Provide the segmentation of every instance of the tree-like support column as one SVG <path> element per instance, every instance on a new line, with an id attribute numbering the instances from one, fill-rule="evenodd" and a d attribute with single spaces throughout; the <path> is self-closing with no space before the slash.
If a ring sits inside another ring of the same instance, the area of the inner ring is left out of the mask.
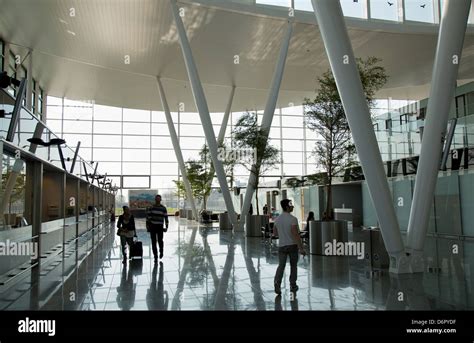
<path id="1" fill-rule="evenodd" d="M 422 272 L 424 268 L 423 257 L 424 244 L 427 232 L 432 201 L 436 185 L 442 152 L 442 139 L 447 127 L 449 112 L 455 89 L 457 76 L 471 3 L 471 0 L 445 0 L 440 27 L 430 93 L 427 109 L 426 122 L 424 129 L 413 199 L 408 228 L 407 245 L 407 251 L 410 255 L 410 264 L 413 272 Z"/>
<path id="2" fill-rule="evenodd" d="M 235 92 L 235 86 L 233 86 L 231 92 L 229 99 L 220 129 L 217 140 L 218 149 L 223 143 L 225 138 L 225 134 L 227 127 L 230 114 L 234 96 Z M 213 165 L 211 165 L 209 176 L 208 187 L 211 187 L 213 179 L 215 175 L 215 169 Z M 204 209 L 204 200 L 201 207 L 201 209 Z"/>
<path id="3" fill-rule="evenodd" d="M 218 158 L 218 148 L 214 131 L 211 120 L 207 103 L 199 76 L 194 60 L 191 49 L 182 20 L 179 14 L 178 8 L 175 0 L 170 0 L 170 2 L 178 33 L 184 59 L 196 106 L 198 110 L 212 160 L 230 219 L 232 225 L 237 225 L 237 220 L 225 173 L 222 162 Z"/>
<path id="4" fill-rule="evenodd" d="M 409 273 L 409 265 L 392 201 L 390 192 L 381 157 L 373 127 L 367 102 L 364 93 L 352 47 L 347 30 L 340 2 L 332 0 L 312 0 L 313 7 L 331 67 L 344 108 L 348 122 L 375 209 L 386 248 L 390 257 L 390 272 L 397 273 Z"/>
<path id="5" fill-rule="evenodd" d="M 187 176 L 186 167 L 182 153 L 179 143 L 178 137 L 173 123 L 171 114 L 166 97 L 161 80 L 157 76 L 157 82 L 159 90 L 161 100 L 165 114 L 171 139 L 177 160 L 182 175 L 186 193 L 187 197 L 189 200 L 195 219 L 199 221 L 199 217 L 196 208 L 192 191 L 192 189 Z"/>
<path id="6" fill-rule="evenodd" d="M 261 125 L 261 128 L 267 140 L 268 138 L 273 119 L 281 83 L 285 67 L 288 51 L 293 29 L 293 25 L 290 20 L 287 25 L 287 28 L 279 54 L 279 58 L 274 73 L 270 90 L 265 107 Z M 243 231 L 246 215 L 247 217 L 250 207 L 252 198 L 255 191 L 256 177 L 255 173 L 256 167 L 261 164 L 263 156 L 256 156 L 256 162 L 252 167 L 247 186 L 240 220 L 239 231 Z"/>

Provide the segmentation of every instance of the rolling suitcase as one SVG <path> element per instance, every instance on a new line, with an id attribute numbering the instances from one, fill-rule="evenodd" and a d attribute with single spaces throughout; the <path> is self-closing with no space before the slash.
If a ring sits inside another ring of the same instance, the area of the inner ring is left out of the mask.
<path id="1" fill-rule="evenodd" d="M 133 244 L 130 248 L 130 256 L 132 259 L 135 258 L 140 258 L 140 260 L 143 256 L 143 249 L 142 242 L 137 240 L 134 240 Z"/>

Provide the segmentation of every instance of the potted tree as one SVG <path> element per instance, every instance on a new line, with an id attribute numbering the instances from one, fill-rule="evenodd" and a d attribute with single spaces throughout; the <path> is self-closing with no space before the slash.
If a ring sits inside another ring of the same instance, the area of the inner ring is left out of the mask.
<path id="1" fill-rule="evenodd" d="M 258 197 L 258 191 L 261 178 L 265 173 L 274 168 L 280 162 L 279 157 L 279 149 L 270 144 L 270 140 L 262 129 L 258 125 L 257 113 L 246 112 L 239 118 L 232 131 L 233 141 L 233 148 L 239 151 L 244 151 L 253 152 L 251 158 L 239 158 L 235 163 L 241 165 L 255 176 L 255 181 L 253 185 L 255 191 L 255 200 L 256 214 L 250 213 L 247 217 L 246 225 L 248 236 L 261 236 L 261 227 L 266 224 L 267 216 L 260 215 L 260 211 Z"/>
<path id="2" fill-rule="evenodd" d="M 328 69 L 318 80 L 319 88 L 315 100 L 305 99 L 304 106 L 304 115 L 309 129 L 316 133 L 318 139 L 313 150 L 317 165 L 324 171 L 320 180 L 325 187 L 325 210 L 321 215 L 321 220 L 316 223 L 318 231 L 339 230 L 346 222 L 334 221 L 334 213 L 332 197 L 332 187 L 335 178 L 343 175 L 345 170 L 355 165 L 355 147 L 352 141 L 350 129 L 346 117 L 343 105 L 332 72 Z M 388 80 L 385 69 L 379 65 L 380 59 L 372 56 L 365 59 L 356 59 L 362 83 L 369 109 L 373 109 L 375 105 L 375 94 Z"/>
<path id="3" fill-rule="evenodd" d="M 212 187 L 212 180 L 214 176 L 214 170 L 208 147 L 204 145 L 199 153 L 199 159 L 190 159 L 187 161 L 186 170 L 187 175 L 191 188 L 193 197 L 199 202 L 202 202 L 202 209 L 206 211 L 207 205 L 207 200 L 211 193 Z M 177 188 L 177 195 L 186 199 L 187 199 L 184 183 L 182 180 L 173 180 Z M 223 162 L 226 174 L 230 176 L 230 182 L 232 182 L 232 177 L 233 161 L 227 160 Z M 224 143 L 220 148 L 225 149 Z"/>

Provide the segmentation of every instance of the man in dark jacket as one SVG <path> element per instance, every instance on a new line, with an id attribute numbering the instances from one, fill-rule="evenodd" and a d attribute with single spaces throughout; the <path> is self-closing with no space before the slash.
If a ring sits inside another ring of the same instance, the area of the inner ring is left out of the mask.
<path id="1" fill-rule="evenodd" d="M 167 231 L 169 223 L 168 218 L 167 211 L 166 207 L 161 204 L 161 195 L 155 195 L 155 204 L 147 209 L 146 222 L 147 231 L 150 232 L 150 235 L 152 243 L 152 248 L 154 256 L 154 262 L 157 263 L 158 258 L 158 254 L 156 244 L 158 239 L 158 243 L 160 252 L 160 259 L 164 258 L 163 257 L 163 233 Z"/>

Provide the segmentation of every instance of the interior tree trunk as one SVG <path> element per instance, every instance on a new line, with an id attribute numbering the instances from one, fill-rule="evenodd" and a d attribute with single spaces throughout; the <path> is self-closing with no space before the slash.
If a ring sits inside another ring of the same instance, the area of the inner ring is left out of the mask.
<path id="1" fill-rule="evenodd" d="M 326 214 L 325 219 L 328 220 L 332 220 L 334 219 L 332 213 L 332 186 L 330 182 L 327 186 L 327 199 L 326 210 Z"/>

